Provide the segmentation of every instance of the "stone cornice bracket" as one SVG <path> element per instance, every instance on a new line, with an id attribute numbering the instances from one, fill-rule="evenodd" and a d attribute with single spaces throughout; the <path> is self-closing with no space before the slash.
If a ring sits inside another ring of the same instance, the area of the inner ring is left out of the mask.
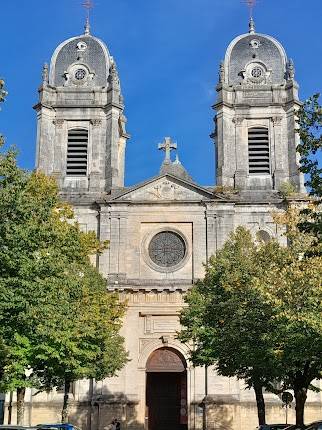
<path id="1" fill-rule="evenodd" d="M 56 119 L 53 121 L 54 125 L 56 125 L 57 128 L 62 128 L 64 123 L 64 120 L 62 119 Z"/>
<path id="2" fill-rule="evenodd" d="M 276 116 L 274 117 L 272 117 L 272 121 L 274 126 L 278 126 L 280 125 L 282 121 L 282 117 Z"/>
<path id="3" fill-rule="evenodd" d="M 246 119 L 242 117 L 239 117 L 235 116 L 232 121 L 237 125 L 235 126 L 241 126 L 243 122 Z"/>
<path id="4" fill-rule="evenodd" d="M 101 126 L 102 122 L 102 120 L 100 119 L 93 119 L 90 121 L 93 126 L 96 127 Z"/>

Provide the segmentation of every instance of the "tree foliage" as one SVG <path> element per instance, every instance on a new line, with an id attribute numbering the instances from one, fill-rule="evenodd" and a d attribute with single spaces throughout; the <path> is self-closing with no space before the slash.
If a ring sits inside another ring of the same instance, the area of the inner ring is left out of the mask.
<path id="1" fill-rule="evenodd" d="M 112 375 L 123 366 L 127 358 L 124 348 L 124 342 L 119 333 L 124 312 L 124 305 L 119 302 L 116 296 L 106 291 L 106 282 L 90 262 L 90 256 L 100 252 L 107 245 L 99 243 L 94 232 L 85 233 L 81 231 L 70 206 L 61 201 L 55 180 L 39 172 L 27 172 L 17 167 L 16 153 L 12 148 L 5 152 L 0 146 L 0 329 L 1 390 L 6 391 L 18 390 L 18 422 L 22 422 L 24 389 L 31 386 L 46 390 L 69 383 L 81 378 L 95 378 L 99 380 Z M 64 411 L 63 418 L 66 419 L 67 397 Z"/>
<path id="2" fill-rule="evenodd" d="M 260 286 L 254 286 L 255 279 L 261 282 L 273 265 L 281 267 L 286 256 L 274 242 L 257 246 L 250 232 L 240 227 L 231 236 L 217 255 L 211 258 L 206 269 L 206 275 L 203 281 L 198 283 L 185 298 L 188 306 L 181 314 L 181 322 L 185 328 L 180 336 L 183 341 L 194 340 L 192 359 L 195 364 L 206 365 L 214 364 L 219 374 L 231 377 L 235 376 L 246 381 L 247 387 L 255 389 L 257 399 L 259 420 L 260 424 L 265 423 L 265 413 L 262 392 L 263 387 L 268 386 L 278 375 L 278 365 L 270 333 L 274 330 L 274 309 L 265 301 L 260 293 Z M 278 259 L 272 257 L 276 254 L 280 255 Z"/>
<path id="3" fill-rule="evenodd" d="M 0 77 L 0 103 L 4 102 L 5 98 L 7 94 L 7 92 L 5 90 L 5 86 L 4 82 Z M 0 133 L 0 145 L 3 144 L 3 137 Z"/>
<path id="4" fill-rule="evenodd" d="M 303 413 L 307 390 L 314 379 L 321 377 L 322 367 L 321 359 L 322 353 L 322 304 L 321 290 L 322 268 L 321 257 L 305 255 L 305 247 L 310 248 L 312 237 L 298 231 L 298 211 L 290 210 L 283 216 L 276 217 L 276 221 L 287 226 L 289 247 L 283 247 L 273 240 L 266 243 L 255 241 L 247 230 L 239 228 L 233 233 L 220 251 L 208 263 L 204 280 L 198 283 L 186 297 L 187 308 L 182 311 L 181 320 L 184 328 L 180 335 L 184 342 L 193 341 L 192 361 L 198 365 L 214 365 L 219 374 L 245 380 L 248 386 L 255 389 L 260 424 L 266 420 L 262 394 L 262 386 L 273 391 L 277 383 L 295 390 L 297 414 L 297 424 L 303 425 Z"/>
<path id="5" fill-rule="evenodd" d="M 298 131 L 301 141 L 297 148 L 301 158 L 301 171 L 309 176 L 306 184 L 309 188 L 310 194 L 316 198 L 316 203 L 304 211 L 306 215 L 306 219 L 302 221 L 301 227 L 304 231 L 313 232 L 318 242 L 322 242 L 322 212 L 321 208 L 322 188 L 322 108 L 319 102 L 319 93 L 310 98 L 303 104 L 298 113 Z"/>

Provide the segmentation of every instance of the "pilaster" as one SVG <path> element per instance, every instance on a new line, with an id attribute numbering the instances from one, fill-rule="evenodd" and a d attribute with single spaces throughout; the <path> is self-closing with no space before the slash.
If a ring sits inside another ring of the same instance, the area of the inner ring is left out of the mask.
<path id="1" fill-rule="evenodd" d="M 244 125 L 245 119 L 244 117 L 236 116 L 233 120 L 235 127 L 235 154 L 231 155 L 235 157 L 236 161 L 235 182 L 235 188 L 240 189 L 245 189 L 247 184 L 248 166 L 248 161 L 247 142 L 245 142 L 245 134 Z"/>

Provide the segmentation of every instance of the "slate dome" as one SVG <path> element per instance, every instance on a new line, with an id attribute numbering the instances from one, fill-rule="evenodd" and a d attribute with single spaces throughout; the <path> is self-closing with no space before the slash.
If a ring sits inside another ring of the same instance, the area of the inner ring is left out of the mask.
<path id="1" fill-rule="evenodd" d="M 178 156 L 177 154 L 175 162 L 163 162 L 162 167 L 161 165 L 160 173 L 161 175 L 166 174 L 170 174 L 185 180 L 188 181 L 193 182 L 192 178 L 184 167 L 179 160 Z"/>
<path id="2" fill-rule="evenodd" d="M 112 60 L 107 47 L 101 40 L 89 34 L 73 37 L 61 43 L 55 50 L 51 60 L 50 69 L 49 84 L 54 87 L 69 86 L 95 86 L 106 87 Z"/>
<path id="3" fill-rule="evenodd" d="M 254 22 L 251 20 L 249 33 L 244 34 L 237 37 L 230 43 L 226 52 L 224 64 L 225 74 L 225 83 L 232 85 L 237 85 L 246 82 L 252 84 L 278 84 L 282 85 L 285 81 L 286 70 L 287 66 L 287 55 L 282 45 L 277 40 L 270 36 L 261 34 L 255 32 Z"/>

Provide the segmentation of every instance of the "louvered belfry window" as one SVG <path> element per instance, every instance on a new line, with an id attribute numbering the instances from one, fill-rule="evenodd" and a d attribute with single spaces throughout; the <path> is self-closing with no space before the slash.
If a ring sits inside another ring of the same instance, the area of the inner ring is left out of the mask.
<path id="1" fill-rule="evenodd" d="M 248 129 L 248 145 L 249 167 L 249 173 L 252 175 L 263 175 L 270 174 L 270 162 L 269 139 L 269 132 L 267 128 L 261 127 L 254 127 Z"/>
<path id="2" fill-rule="evenodd" d="M 69 176 L 87 176 L 87 168 L 88 146 L 88 130 L 84 129 L 72 129 L 68 131 L 67 159 L 67 165 L 66 174 Z"/>

